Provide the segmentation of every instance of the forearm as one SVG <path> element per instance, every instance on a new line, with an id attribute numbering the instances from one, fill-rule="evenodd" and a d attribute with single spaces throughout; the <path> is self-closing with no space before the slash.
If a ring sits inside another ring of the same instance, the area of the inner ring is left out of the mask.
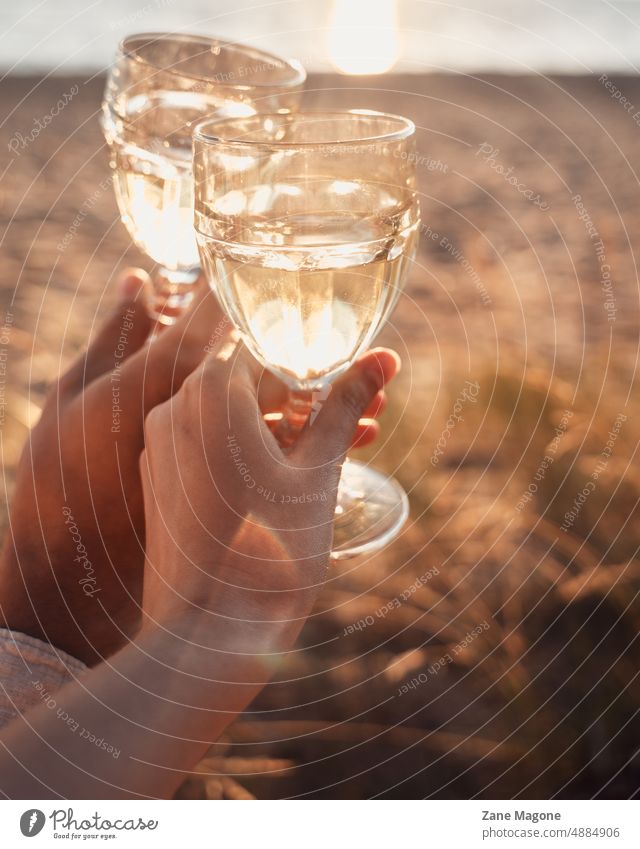
<path id="1" fill-rule="evenodd" d="M 43 703 L 0 730 L 0 770 L 5 794 L 15 798 L 117 798 L 143 796 L 165 798 L 171 796 L 183 779 L 234 718 L 243 710 L 272 676 L 282 646 L 289 644 L 291 633 L 271 624 L 247 626 L 244 622 L 215 622 L 202 616 L 178 621 L 175 636 L 157 628 L 144 634 L 110 659 L 55 694 L 55 710 Z M 260 655 L 249 650 L 259 645 Z"/>
<path id="2" fill-rule="evenodd" d="M 122 558 L 117 571 L 103 563 L 105 550 L 96 545 L 92 547 L 91 560 L 87 556 L 84 542 L 77 548 L 70 533 L 61 520 L 62 536 L 56 536 L 52 530 L 47 532 L 49 543 L 35 527 L 28 539 L 23 532 L 19 541 L 8 538 L 0 559 L 0 625 L 50 643 L 91 667 L 124 646 L 139 626 L 141 579 L 132 577 L 126 558 Z"/>

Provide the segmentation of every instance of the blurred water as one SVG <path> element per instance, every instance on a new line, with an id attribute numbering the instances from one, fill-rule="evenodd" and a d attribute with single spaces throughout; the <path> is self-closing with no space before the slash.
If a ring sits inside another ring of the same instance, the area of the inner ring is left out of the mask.
<path id="1" fill-rule="evenodd" d="M 0 68 L 14 73 L 100 71 L 109 63 L 119 37 L 133 31 L 162 30 L 195 31 L 247 42 L 286 56 L 297 55 L 310 70 L 331 68 L 327 55 L 326 31 L 333 0 L 256 0 L 231 4 L 228 0 L 24 0 L 20 3 L 4 0 L 0 6 Z M 397 0 L 403 54 L 397 70 L 496 70 L 522 74 L 530 71 L 583 73 L 606 70 L 635 73 L 640 65 L 640 0 L 565 0 L 556 3 L 527 0 Z M 354 44 L 366 44 L 368 27 L 375 26 L 375 14 L 367 14 L 359 30 L 353 32 Z"/>

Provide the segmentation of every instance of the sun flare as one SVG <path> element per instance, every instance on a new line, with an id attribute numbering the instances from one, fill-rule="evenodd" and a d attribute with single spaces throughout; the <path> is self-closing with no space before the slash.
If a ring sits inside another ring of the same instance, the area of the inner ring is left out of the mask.
<path id="1" fill-rule="evenodd" d="M 359 75 L 384 73 L 392 68 L 399 58 L 400 46 L 396 0 L 335 0 L 330 19 L 328 42 L 329 56 L 334 66 L 343 73 Z"/>

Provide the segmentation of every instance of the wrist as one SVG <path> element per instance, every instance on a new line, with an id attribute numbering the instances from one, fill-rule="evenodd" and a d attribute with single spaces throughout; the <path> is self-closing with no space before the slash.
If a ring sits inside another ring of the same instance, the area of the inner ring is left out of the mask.
<path id="1" fill-rule="evenodd" d="M 189 606 L 180 608 L 164 609 L 157 616 L 151 611 L 144 611 L 138 637 L 144 639 L 151 637 L 173 645 L 180 651 L 192 653 L 217 651 L 230 654 L 249 655 L 279 653 L 290 648 L 306 621 L 308 613 L 265 619 L 244 615 L 240 617 L 196 606 Z"/>
<path id="2" fill-rule="evenodd" d="M 206 559 L 171 558 L 172 562 L 147 560 L 142 608 L 146 627 L 175 625 L 181 633 L 184 627 L 195 632 L 223 629 L 232 634 L 255 634 L 264 639 L 286 638 L 289 634 L 298 632 L 310 614 L 318 594 L 324 584 L 328 567 L 327 558 L 314 558 L 309 561 L 288 559 L 266 559 L 242 555 L 236 551 L 232 554 L 220 552 L 217 563 L 211 562 L 212 551 Z"/>

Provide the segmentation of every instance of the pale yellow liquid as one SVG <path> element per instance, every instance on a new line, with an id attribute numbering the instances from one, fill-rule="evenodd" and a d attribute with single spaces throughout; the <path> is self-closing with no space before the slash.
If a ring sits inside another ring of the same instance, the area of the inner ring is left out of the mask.
<path id="1" fill-rule="evenodd" d="M 371 342 L 395 301 L 414 253 L 417 223 L 413 222 L 404 232 L 396 232 L 389 217 L 368 218 L 344 213 L 317 214 L 315 226 L 310 226 L 309 215 L 302 221 L 290 218 L 278 226 L 290 233 L 316 233 L 319 241 L 339 237 L 340 243 L 283 247 L 250 246 L 220 241 L 198 232 L 203 268 L 226 308 L 245 336 L 248 345 L 259 360 L 294 386 L 307 389 L 336 376 Z M 269 223 L 269 241 L 274 242 L 278 224 Z"/>
<path id="2" fill-rule="evenodd" d="M 193 224 L 193 189 L 191 135 L 193 124 L 207 115 L 226 117 L 250 115 L 255 111 L 250 105 L 226 100 L 213 93 L 207 95 L 180 91 L 153 91 L 130 99 L 120 96 L 119 107 L 126 115 L 126 121 L 118 117 L 108 101 L 103 108 L 103 128 L 110 147 L 116 197 L 122 220 L 138 247 L 159 264 L 170 270 L 187 271 L 200 265 Z"/>
<path id="3" fill-rule="evenodd" d="M 167 157 L 160 157 L 130 145 L 122 145 L 114 149 L 115 186 L 118 203 L 122 218 L 137 246 L 158 263 L 172 270 L 188 270 L 200 264 L 193 226 L 193 181 L 190 161 Z"/>

